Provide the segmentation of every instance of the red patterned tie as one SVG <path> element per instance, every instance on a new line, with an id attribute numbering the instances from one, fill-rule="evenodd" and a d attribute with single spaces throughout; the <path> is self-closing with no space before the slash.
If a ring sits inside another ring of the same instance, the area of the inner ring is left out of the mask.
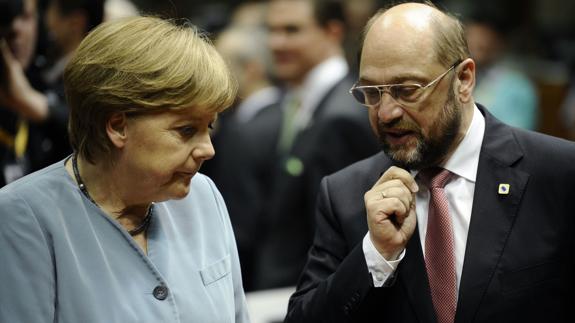
<path id="1" fill-rule="evenodd" d="M 425 243 L 425 261 L 430 287 L 432 299 L 435 310 L 438 323 L 453 323 L 456 309 L 456 277 L 454 247 L 453 228 L 451 218 L 449 214 L 448 203 L 444 188 L 451 175 L 449 171 L 442 168 L 434 168 L 423 171 L 423 178 L 429 184 L 430 198 L 427 231 Z"/>

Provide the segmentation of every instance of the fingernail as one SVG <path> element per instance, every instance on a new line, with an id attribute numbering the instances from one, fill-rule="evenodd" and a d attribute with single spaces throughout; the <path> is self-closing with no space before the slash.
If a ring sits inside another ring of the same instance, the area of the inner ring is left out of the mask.
<path id="1" fill-rule="evenodd" d="M 413 191 L 414 193 L 418 191 L 419 189 L 418 185 L 415 183 L 414 182 L 411 186 L 412 193 Z"/>

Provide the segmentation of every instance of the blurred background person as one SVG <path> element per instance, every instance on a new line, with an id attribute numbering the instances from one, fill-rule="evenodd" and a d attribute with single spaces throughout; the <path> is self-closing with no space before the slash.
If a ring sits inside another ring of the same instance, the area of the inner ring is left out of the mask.
<path id="1" fill-rule="evenodd" d="M 58 122 L 61 115 L 56 109 L 51 110 L 46 96 L 34 88 L 40 84 L 37 70 L 32 63 L 35 55 L 38 32 L 38 5 L 36 0 L 0 0 L 0 145 L 0 187 L 23 176 L 31 171 L 45 165 L 47 156 L 51 153 L 51 145 L 43 145 L 44 137 L 37 125 L 44 122 Z"/>
<path id="2" fill-rule="evenodd" d="M 243 139 L 249 144 L 243 145 L 244 155 L 252 156 L 247 172 L 254 175 L 262 202 L 258 212 L 252 215 L 258 225 L 254 235 L 257 246 L 253 281 L 255 289 L 268 289 L 295 285 L 304 263 L 314 233 L 314 215 L 313 208 L 320 178 L 353 162 L 368 156 L 377 150 L 377 145 L 370 135 L 367 111 L 356 103 L 348 93 L 354 80 L 344 56 L 342 44 L 346 28 L 346 24 L 341 1 L 321 0 L 274 0 L 269 2 L 266 23 L 268 30 L 268 44 L 272 54 L 274 75 L 285 93 L 277 106 L 263 110 L 244 126 Z"/>
<path id="3" fill-rule="evenodd" d="M 492 13 L 478 11 L 469 15 L 466 20 L 466 33 L 470 52 L 477 65 L 477 83 L 474 94 L 478 102 L 488 107 L 489 111 L 502 121 L 513 126 L 531 130 L 538 130 L 539 110 L 538 106 L 539 102 L 537 90 L 534 83 L 525 72 L 519 61 L 509 50 L 508 46 L 509 42 L 508 35 L 513 26 L 510 26 L 507 17 Z"/>
<path id="4" fill-rule="evenodd" d="M 231 105 L 236 95 L 237 85 L 225 63 L 207 39 L 188 23 L 178 24 L 157 18 L 139 17 L 108 22 L 95 29 L 80 45 L 65 69 L 64 80 L 70 111 L 70 136 L 74 152 L 72 156 L 0 189 L 0 274 L 3 286 L 0 290 L 0 322 L 248 322 L 236 246 L 224 201 L 211 180 L 198 172 L 203 162 L 214 155 L 209 133 L 217 114 Z"/>
<path id="5" fill-rule="evenodd" d="M 248 171 L 252 162 L 251 154 L 244 154 L 246 146 L 257 146 L 258 142 L 247 142 L 243 135 L 249 121 L 262 111 L 274 107 L 280 98 L 281 92 L 270 80 L 270 58 L 266 43 L 267 34 L 264 29 L 256 24 L 233 24 L 217 36 L 216 48 L 228 63 L 239 84 L 238 96 L 234 106 L 219 115 L 212 134 L 213 143 L 217 153 L 213 159 L 206 163 L 204 171 L 217 185 L 226 201 L 238 245 L 245 291 L 253 290 L 253 266 L 257 241 L 258 222 L 255 216 L 261 209 L 263 195 L 259 193 L 254 176 Z"/>
<path id="6" fill-rule="evenodd" d="M 36 56 L 39 35 L 43 35 L 39 9 L 37 0 L 1 0 L 3 18 L 2 37 L 5 41 L 2 47 L 2 79 L 0 89 L 0 149 L 2 174 L 0 176 L 0 187 L 30 172 L 44 167 L 70 154 L 71 150 L 66 133 L 68 117 L 68 110 L 65 102 L 61 76 L 67 58 L 88 31 L 102 21 L 103 9 L 102 1 L 82 1 L 52 0 L 48 6 L 47 21 L 53 41 L 48 51 L 56 54 L 56 59 L 46 61 L 43 56 Z"/>
<path id="7" fill-rule="evenodd" d="M 105 0 L 104 5 L 104 21 L 108 21 L 121 18 L 137 16 L 140 14 L 139 10 L 135 4 L 129 0 Z"/>
<path id="8" fill-rule="evenodd" d="M 51 107 L 52 114 L 59 114 L 53 118 L 55 122 L 43 124 L 44 140 L 50 142 L 51 147 L 51 155 L 46 158 L 46 164 L 50 164 L 60 160 L 71 153 L 67 131 L 68 117 L 69 113 L 65 97 L 63 79 L 63 71 L 71 56 L 82 40 L 89 32 L 103 21 L 104 9 L 104 0 L 49 0 L 45 12 L 44 19 L 49 42 L 47 60 L 42 71 L 43 87 L 43 92 L 46 96 Z"/>

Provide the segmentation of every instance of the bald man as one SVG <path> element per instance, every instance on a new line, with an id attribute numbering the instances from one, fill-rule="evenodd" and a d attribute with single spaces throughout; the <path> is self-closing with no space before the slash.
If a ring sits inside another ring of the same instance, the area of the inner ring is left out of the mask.
<path id="1" fill-rule="evenodd" d="M 574 212 L 570 203 L 575 200 L 575 143 L 509 127 L 496 119 L 471 96 L 475 83 L 475 62 L 470 58 L 462 26 L 458 20 L 428 4 L 404 3 L 378 12 L 367 24 L 360 61 L 359 80 L 350 91 L 358 101 L 368 108 L 372 127 L 384 151 L 323 179 L 319 194 L 314 242 L 295 294 L 291 297 L 286 322 L 451 322 L 573 322 L 575 258 Z"/>

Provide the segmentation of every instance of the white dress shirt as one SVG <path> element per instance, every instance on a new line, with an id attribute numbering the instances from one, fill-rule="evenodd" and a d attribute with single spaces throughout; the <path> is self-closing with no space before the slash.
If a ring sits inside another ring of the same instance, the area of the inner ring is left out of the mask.
<path id="1" fill-rule="evenodd" d="M 299 97 L 301 103 L 295 117 L 296 132 L 306 128 L 309 124 L 316 109 L 322 100 L 329 91 L 331 89 L 346 76 L 349 70 L 346 60 L 341 56 L 334 56 L 322 62 L 311 70 L 306 77 L 301 87 L 290 90 L 287 95 L 295 95 Z"/>
<path id="2" fill-rule="evenodd" d="M 459 289 L 473 202 L 474 191 L 480 152 L 485 130 L 485 121 L 480 111 L 475 107 L 471 123 L 465 136 L 450 158 L 442 167 L 454 174 L 451 180 L 445 187 L 445 191 L 449 204 L 449 210 L 452 220 L 454 235 L 455 265 L 457 280 L 457 291 Z M 396 261 L 387 261 L 375 248 L 367 232 L 363 240 L 363 249 L 369 271 L 372 275 L 375 287 L 381 287 L 394 271 L 408 251 L 404 250 Z M 425 256 L 425 239 L 427 230 L 429 199 L 429 191 L 425 186 L 418 182 L 420 189 L 416 195 L 416 214 L 422 250 Z M 417 171 L 410 172 L 415 178 Z"/>

